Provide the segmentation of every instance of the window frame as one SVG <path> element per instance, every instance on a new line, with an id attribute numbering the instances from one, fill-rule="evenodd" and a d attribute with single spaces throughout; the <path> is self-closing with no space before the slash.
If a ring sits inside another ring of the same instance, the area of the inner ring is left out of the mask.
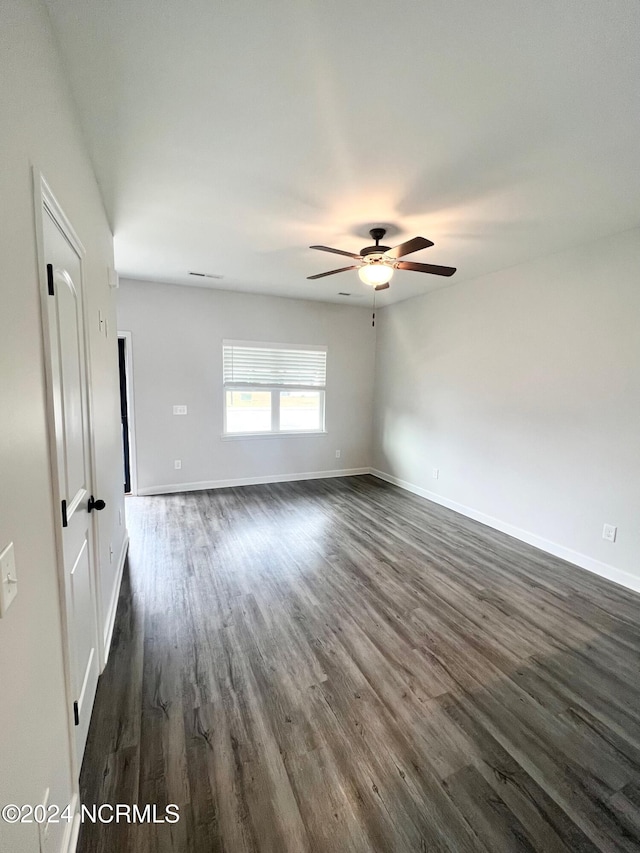
<path id="1" fill-rule="evenodd" d="M 325 386 L 304 386 L 292 384 L 287 385 L 281 384 L 274 385 L 260 384 L 252 385 L 245 383 L 225 383 L 223 374 L 222 393 L 223 423 L 222 439 L 229 440 L 248 438 L 270 438 L 290 436 L 294 437 L 318 435 L 326 434 L 326 371 L 325 374 Z M 271 397 L 271 425 L 269 430 L 262 431 L 228 432 L 227 413 L 227 391 L 270 393 Z M 280 429 L 280 393 L 294 391 L 307 391 L 319 394 L 320 412 L 320 429 L 285 430 Z M 326 359 L 327 348 L 323 346 L 292 344 L 280 344 L 256 342 L 223 340 L 223 357 L 225 346 L 241 345 L 245 347 L 259 349 L 323 351 Z"/>

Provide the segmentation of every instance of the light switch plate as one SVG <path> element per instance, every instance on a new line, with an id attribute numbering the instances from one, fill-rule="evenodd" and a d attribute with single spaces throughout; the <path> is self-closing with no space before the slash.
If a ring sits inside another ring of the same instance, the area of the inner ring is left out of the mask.
<path id="1" fill-rule="evenodd" d="M 14 553 L 13 543 L 11 543 L 0 553 L 0 618 L 4 617 L 7 610 L 17 595 L 18 590 Z"/>

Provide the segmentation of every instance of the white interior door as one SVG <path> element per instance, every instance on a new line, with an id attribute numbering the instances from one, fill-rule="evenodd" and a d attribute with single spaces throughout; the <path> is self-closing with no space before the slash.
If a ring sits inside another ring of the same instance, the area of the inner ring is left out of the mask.
<path id="1" fill-rule="evenodd" d="M 70 678 L 72 695 L 77 766 L 81 765 L 99 673 L 97 617 L 94 563 L 95 555 L 91 495 L 90 434 L 82 288 L 82 256 L 44 203 L 43 208 L 43 242 L 48 288 L 47 305 L 53 411 L 55 426 L 55 474 L 60 502 L 60 538 L 62 549 L 64 581 L 63 585 Z"/>

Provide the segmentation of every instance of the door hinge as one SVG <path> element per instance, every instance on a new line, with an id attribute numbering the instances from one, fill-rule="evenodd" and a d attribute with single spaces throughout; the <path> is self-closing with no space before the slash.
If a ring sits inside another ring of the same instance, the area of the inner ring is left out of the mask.
<path id="1" fill-rule="evenodd" d="M 74 701 L 73 705 L 74 715 L 74 722 L 75 726 L 79 726 L 79 715 L 78 702 Z"/>
<path id="2" fill-rule="evenodd" d="M 53 266 L 52 264 L 47 264 L 47 276 L 48 294 L 51 296 L 55 295 L 54 287 Z"/>
<path id="3" fill-rule="evenodd" d="M 66 500 L 62 500 L 61 503 L 62 522 L 62 526 L 66 528 L 68 526 L 67 511 L 67 504 Z"/>

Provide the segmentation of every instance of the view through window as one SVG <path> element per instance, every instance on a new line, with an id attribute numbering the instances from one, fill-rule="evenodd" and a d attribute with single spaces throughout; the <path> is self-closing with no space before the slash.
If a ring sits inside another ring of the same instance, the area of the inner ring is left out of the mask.
<path id="1" fill-rule="evenodd" d="M 324 420 L 326 377 L 326 347 L 305 347 L 225 341 L 223 345 L 223 363 L 225 398 L 225 434 L 232 435 L 248 434 L 318 432 L 324 431 Z"/>

